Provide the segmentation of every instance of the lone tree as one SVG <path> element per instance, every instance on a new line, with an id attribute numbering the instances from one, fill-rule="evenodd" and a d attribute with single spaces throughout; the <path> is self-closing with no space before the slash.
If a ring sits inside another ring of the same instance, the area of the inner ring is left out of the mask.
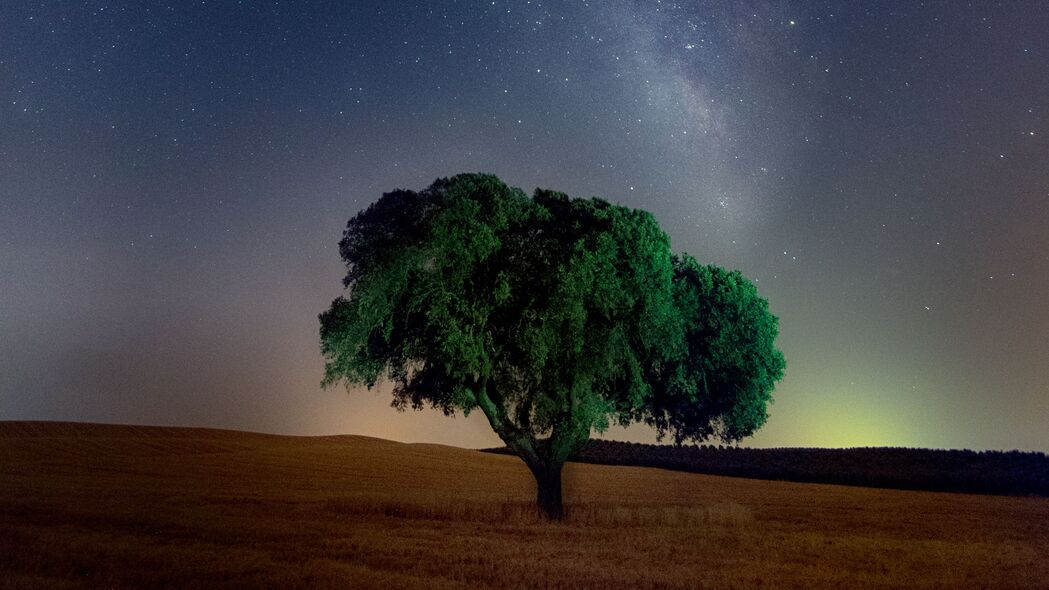
<path id="1" fill-rule="evenodd" d="M 668 238 L 650 213 L 614 205 L 600 199 L 573 199 L 554 191 L 536 190 L 533 198 L 490 175 L 466 174 L 438 180 L 421 192 L 399 190 L 388 193 L 349 221 L 339 248 L 348 270 L 344 283 L 349 295 L 337 298 L 320 317 L 321 346 L 326 362 L 323 384 L 374 385 L 383 378 L 392 382 L 394 408 L 432 406 L 448 415 L 480 409 L 506 446 L 521 457 L 536 478 L 538 506 L 550 519 L 563 517 L 561 474 L 564 461 L 596 431 L 643 420 L 679 443 L 716 437 L 733 442 L 750 435 L 767 420 L 766 405 L 786 363 L 774 344 L 778 322 L 752 284 L 738 273 L 700 264 L 690 256 L 671 254 Z"/>

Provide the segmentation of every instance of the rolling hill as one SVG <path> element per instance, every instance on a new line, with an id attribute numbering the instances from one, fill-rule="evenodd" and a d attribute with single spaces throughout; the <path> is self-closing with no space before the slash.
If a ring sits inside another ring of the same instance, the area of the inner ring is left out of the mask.
<path id="1" fill-rule="evenodd" d="M 808 588 L 813 587 L 1038 588 L 1049 578 L 1049 499 L 922 492 L 741 479 L 635 467 L 569 464 L 566 469 L 567 521 L 542 523 L 531 506 L 534 490 L 530 474 L 517 458 L 436 445 L 405 444 L 358 436 L 294 437 L 205 429 L 5 421 L 0 424 L 0 588 L 478 588 Z"/>

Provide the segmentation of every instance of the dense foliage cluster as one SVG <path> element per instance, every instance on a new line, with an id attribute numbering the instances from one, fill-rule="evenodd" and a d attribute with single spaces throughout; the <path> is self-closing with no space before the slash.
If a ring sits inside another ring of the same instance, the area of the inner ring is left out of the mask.
<path id="1" fill-rule="evenodd" d="M 671 254 L 669 240 L 651 214 L 596 199 L 573 199 L 554 191 L 536 190 L 532 198 L 490 175 L 466 174 L 437 181 L 421 192 L 394 190 L 350 220 L 339 249 L 348 269 L 344 283 L 349 291 L 320 316 L 326 385 L 342 382 L 372 386 L 384 378 L 392 382 L 396 408 L 432 406 L 446 413 L 482 411 L 497 434 L 534 471 L 544 509 L 555 516 L 560 510 L 560 471 L 565 459 L 595 432 L 615 423 L 647 422 L 677 441 L 716 438 L 733 442 L 751 434 L 767 421 L 766 405 L 786 363 L 774 344 L 778 323 L 752 284 L 738 273 L 699 264 L 692 256 Z"/>

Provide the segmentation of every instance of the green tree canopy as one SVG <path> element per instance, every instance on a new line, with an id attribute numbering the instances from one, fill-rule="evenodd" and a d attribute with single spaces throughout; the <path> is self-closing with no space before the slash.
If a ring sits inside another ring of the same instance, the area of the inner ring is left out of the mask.
<path id="1" fill-rule="evenodd" d="M 324 384 L 374 385 L 383 378 L 392 382 L 395 408 L 432 406 L 448 415 L 481 410 L 499 437 L 523 459 L 536 477 L 539 505 L 552 518 L 562 515 L 560 472 L 564 461 L 595 431 L 643 420 L 679 442 L 717 437 L 737 441 L 763 425 L 773 385 L 782 375 L 785 361 L 774 345 L 777 323 L 751 283 L 738 273 L 701 265 L 689 256 L 672 256 L 668 238 L 650 213 L 618 206 L 599 199 L 571 199 L 560 193 L 538 189 L 531 198 L 490 175 L 466 174 L 439 180 L 421 192 L 400 190 L 389 193 L 350 220 L 339 248 L 348 270 L 344 283 L 349 291 L 320 316 L 322 351 L 326 360 Z"/>

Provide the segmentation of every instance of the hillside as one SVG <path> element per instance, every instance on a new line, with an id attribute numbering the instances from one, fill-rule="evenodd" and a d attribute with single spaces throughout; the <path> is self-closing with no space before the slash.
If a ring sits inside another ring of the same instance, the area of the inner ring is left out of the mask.
<path id="1" fill-rule="evenodd" d="M 784 448 L 762 449 L 706 445 L 660 445 L 601 440 L 591 440 L 572 456 L 572 460 L 585 463 L 650 467 L 735 477 L 901 489 L 1006 495 L 1036 495 L 1049 497 L 1049 458 L 1044 453 L 1012 451 L 1008 452 L 874 447 L 834 449 L 810 448 Z M 494 448 L 488 452 L 510 454 L 506 448 Z"/>
<path id="2" fill-rule="evenodd" d="M 1048 580 L 1049 500 L 1043 498 L 979 496 L 739 479 L 644 468 L 571 464 L 565 469 L 570 518 L 559 525 L 538 521 L 531 507 L 533 482 L 517 458 L 442 446 L 405 444 L 357 436 L 289 437 L 218 430 L 25 422 L 0 425 L 0 588 L 270 588 L 747 588 L 870 587 L 952 588 L 967 587 L 1034 588 Z"/>

